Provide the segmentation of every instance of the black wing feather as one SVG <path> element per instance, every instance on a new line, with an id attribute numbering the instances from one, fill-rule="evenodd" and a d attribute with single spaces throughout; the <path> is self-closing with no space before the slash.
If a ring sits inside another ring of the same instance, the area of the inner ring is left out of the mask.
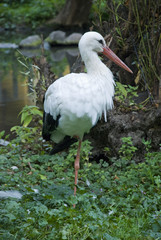
<path id="1" fill-rule="evenodd" d="M 52 155 L 62 151 L 69 148 L 70 146 L 71 145 L 78 140 L 74 138 L 72 138 L 69 136 L 65 136 L 65 138 L 59 143 L 54 145 L 54 148 L 51 150 L 50 155 Z"/>
<path id="2" fill-rule="evenodd" d="M 59 123 L 60 115 L 57 116 L 56 120 L 54 120 L 52 115 L 50 113 L 46 113 L 44 110 L 43 117 L 43 124 L 42 135 L 45 140 L 49 141 L 51 136 L 51 133 L 57 128 Z"/>

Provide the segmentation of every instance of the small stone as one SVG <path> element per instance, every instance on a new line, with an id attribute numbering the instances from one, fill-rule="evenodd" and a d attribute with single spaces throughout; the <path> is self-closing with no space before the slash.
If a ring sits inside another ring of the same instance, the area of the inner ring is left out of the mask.
<path id="1" fill-rule="evenodd" d="M 0 48 L 5 49 L 6 48 L 10 48 L 14 49 L 19 48 L 17 47 L 19 46 L 14 43 L 0 43 Z"/>
<path id="2" fill-rule="evenodd" d="M 82 36 L 82 34 L 78 33 L 72 33 L 72 34 L 68 36 L 65 40 L 65 44 L 72 45 L 77 45 L 78 44 L 80 39 Z"/>
<path id="3" fill-rule="evenodd" d="M 86 182 L 87 186 L 90 186 L 90 183 L 88 179 L 86 179 Z"/>
<path id="4" fill-rule="evenodd" d="M 82 36 L 82 34 L 78 33 L 74 33 L 70 34 L 67 38 L 66 35 L 66 33 L 62 31 L 58 30 L 59 31 L 54 31 L 51 33 L 50 34 L 45 40 L 47 42 L 52 45 L 76 45 L 78 44 L 80 39 Z"/>
<path id="5" fill-rule="evenodd" d="M 35 193 L 39 193 L 39 190 L 38 189 L 34 189 L 33 190 Z"/>
<path id="6" fill-rule="evenodd" d="M 11 169 L 13 170 L 17 170 L 19 168 L 16 166 L 12 166 Z"/>
<path id="7" fill-rule="evenodd" d="M 10 190 L 8 191 L 0 191 L 0 198 L 14 198 L 21 199 L 22 197 L 22 195 L 19 191 L 15 190 Z"/>
<path id="8" fill-rule="evenodd" d="M 58 30 L 59 31 L 54 31 L 49 34 L 49 36 L 44 40 L 47 42 L 51 44 L 51 45 L 58 44 L 64 44 L 65 36 L 66 38 L 66 33 L 62 31 Z"/>
<path id="9" fill-rule="evenodd" d="M 10 142 L 2 139 L 0 139 L 0 145 L 5 146 L 7 146 L 9 143 Z"/>
<path id="10" fill-rule="evenodd" d="M 30 36 L 24 39 L 20 42 L 19 46 L 23 48 L 35 48 L 40 46 L 41 44 L 41 38 L 37 35 L 32 35 L 34 36 Z"/>

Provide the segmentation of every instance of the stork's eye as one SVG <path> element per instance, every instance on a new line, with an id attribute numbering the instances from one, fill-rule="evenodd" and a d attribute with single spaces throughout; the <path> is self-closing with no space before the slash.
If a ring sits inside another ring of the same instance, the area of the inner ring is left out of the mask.
<path id="1" fill-rule="evenodd" d="M 99 42 L 99 43 L 103 45 L 103 40 L 102 39 L 97 41 Z"/>

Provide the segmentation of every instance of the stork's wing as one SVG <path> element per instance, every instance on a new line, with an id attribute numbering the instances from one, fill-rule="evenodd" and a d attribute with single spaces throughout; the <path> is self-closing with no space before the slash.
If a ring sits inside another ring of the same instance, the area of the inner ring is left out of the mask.
<path id="1" fill-rule="evenodd" d="M 58 126 L 58 122 L 60 117 L 60 115 L 57 116 L 56 120 L 54 120 L 52 115 L 49 114 L 51 113 L 46 113 L 44 110 L 43 117 L 43 126 L 42 133 L 43 139 L 47 140 L 48 141 L 50 140 L 51 134 L 57 127 Z"/>
<path id="2" fill-rule="evenodd" d="M 59 104 L 57 101 L 57 96 L 59 92 L 58 89 L 57 84 L 58 86 L 58 81 L 56 81 L 52 84 L 51 84 L 47 91 L 45 95 L 44 104 L 43 122 L 43 124 L 42 135 L 45 140 L 50 140 L 51 135 L 52 133 L 58 126 L 60 116 L 59 109 Z"/>
<path id="3" fill-rule="evenodd" d="M 73 73 L 65 76 L 59 79 L 52 84 L 48 89 L 45 95 L 44 108 L 44 116 L 43 137 L 47 140 L 51 138 L 54 142 L 58 143 L 67 135 L 71 136 L 75 135 L 82 136 L 84 133 L 89 131 L 91 127 L 97 123 L 98 119 L 102 117 L 103 112 L 106 118 L 106 113 L 108 109 L 111 109 L 112 103 L 111 91 L 113 95 L 114 90 L 113 85 L 109 95 L 106 91 L 110 86 L 108 86 L 108 82 L 106 76 L 102 76 L 106 79 L 103 83 L 99 83 L 98 79 L 88 75 L 84 73 L 77 74 Z M 77 122 L 80 119 L 88 119 L 88 124 L 85 125 L 80 129 L 76 123 L 73 125 L 77 127 L 76 131 L 70 124 L 70 128 L 65 127 L 70 123 L 75 121 L 73 120 L 77 118 Z"/>

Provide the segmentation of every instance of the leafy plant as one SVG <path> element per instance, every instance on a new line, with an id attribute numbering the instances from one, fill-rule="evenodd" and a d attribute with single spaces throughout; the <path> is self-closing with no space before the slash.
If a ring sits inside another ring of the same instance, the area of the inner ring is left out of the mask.
<path id="1" fill-rule="evenodd" d="M 102 26 L 102 23 L 105 18 L 107 20 L 108 19 L 108 15 L 106 10 L 107 8 L 107 2 L 105 0 L 101 0 L 97 1 L 98 0 L 94 0 L 93 3 L 90 15 L 90 17 L 93 21 L 94 25 L 95 24 L 97 23 L 94 21 L 98 20 L 100 25 Z"/>
<path id="2" fill-rule="evenodd" d="M 10 131 L 14 134 L 14 138 L 6 148 L 5 151 L 13 151 L 14 154 L 19 152 L 20 150 L 23 155 L 29 151 L 35 152 L 35 153 L 39 152 L 40 154 L 45 151 L 45 149 L 51 148 L 50 144 L 46 144 L 46 143 L 42 141 L 41 130 L 42 132 L 42 120 L 43 114 L 41 110 L 36 106 L 25 106 L 19 114 L 20 116 L 21 114 L 21 122 L 22 126 L 16 126 L 12 127 Z M 7 139 L 9 135 L 5 136 L 5 131 L 0 132 L 0 138 L 4 138 Z M 28 127 L 28 126 L 31 122 L 32 123 L 32 127 Z"/>
<path id="3" fill-rule="evenodd" d="M 4 130 L 0 132 L 0 139 L 5 135 L 5 131 Z"/>
<path id="4" fill-rule="evenodd" d="M 33 119 L 35 116 L 39 116 L 40 117 L 40 121 L 39 119 L 38 122 L 41 126 L 42 125 L 42 121 L 43 113 L 37 106 L 28 106 L 26 105 L 22 110 L 19 115 L 21 115 L 21 125 L 22 123 L 24 127 L 27 127 Z"/>
<path id="5" fill-rule="evenodd" d="M 146 152 L 148 153 L 151 148 L 151 140 L 147 141 L 149 140 L 146 141 L 145 139 L 142 139 L 142 143 L 144 144 Z"/>
<path id="6" fill-rule="evenodd" d="M 4 3 L 0 3 L 0 18 L 1 16 L 0 23 L 1 25 L 4 24 L 5 28 L 15 28 L 17 24 L 21 25 L 22 23 L 30 25 L 34 28 L 50 18 L 53 18 L 60 9 L 64 3 L 64 0 L 59 1 L 57 0 L 53 0 L 51 1 L 47 0 L 35 1 L 35 2 L 28 0 L 30 1 L 22 1 L 19 3 L 16 1 L 11 1 Z"/>
<path id="7" fill-rule="evenodd" d="M 91 144 L 86 140 L 83 144 L 81 155 L 81 168 L 79 172 L 79 178 L 77 196 L 73 197 L 74 177 L 74 162 L 76 151 L 76 143 L 72 146 L 68 153 L 63 152 L 53 156 L 32 154 L 33 152 L 23 155 L 19 152 L 13 154 L 13 150 L 0 155 L 0 163 L 3 167 L 1 173 L 1 190 L 7 190 L 11 189 L 20 191 L 23 195 L 21 199 L 16 199 L 12 198 L 4 199 L 0 202 L 1 216 L 0 222 L 2 239 L 21 239 L 41 239 L 45 240 L 56 239 L 89 239 L 93 240 L 98 239 L 117 240 L 122 239 L 126 240 L 145 239 L 152 240 L 161 238 L 160 229 L 161 215 L 160 206 L 161 196 L 159 168 L 161 161 L 161 156 L 160 152 L 147 154 L 145 162 L 137 164 L 133 162 L 127 164 L 121 169 L 119 163 L 121 159 L 114 159 L 110 165 L 102 160 L 101 163 L 89 162 L 89 153 L 91 150 Z M 124 154 L 124 158 L 128 157 L 127 161 L 132 158 L 133 152 L 131 138 L 122 140 L 124 141 L 120 154 Z M 17 166 L 17 169 L 13 170 L 12 165 Z M 76 203 L 76 209 L 73 208 L 73 203 Z M 126 143 L 126 150 L 124 146 Z"/>
<path id="8" fill-rule="evenodd" d="M 127 160 L 131 160 L 133 157 L 133 156 L 137 149 L 138 148 L 134 147 L 131 139 L 133 138 L 130 137 L 124 137 L 121 139 L 123 143 L 119 151 L 119 152 L 123 157 L 123 158 Z"/>
<path id="9" fill-rule="evenodd" d="M 137 97 L 138 97 L 137 90 L 138 90 L 138 86 L 134 86 L 122 84 L 120 82 L 116 82 L 115 97 L 115 98 L 121 105 L 121 107 L 127 108 L 134 107 L 134 106 L 138 108 L 142 108 L 142 105 L 141 104 L 139 105 L 135 103 L 134 98 Z"/>
<path id="10" fill-rule="evenodd" d="M 139 71 L 141 71 L 142 77 L 145 87 L 145 89 L 151 89 L 149 88 L 153 86 L 153 90 L 159 87 L 159 71 L 158 67 L 156 63 L 159 62 L 160 57 L 159 52 L 159 48 L 161 40 L 160 34 L 158 31 L 161 22 L 158 17 L 159 5 L 160 4 L 154 4 L 154 2 L 150 2 L 147 6 L 147 2 L 138 2 L 135 0 L 133 0 L 131 6 L 132 6 L 132 10 L 135 20 L 134 20 L 137 27 L 137 31 L 138 45 L 136 50 L 136 46 L 134 43 L 134 49 L 136 54 L 138 65 Z"/>

